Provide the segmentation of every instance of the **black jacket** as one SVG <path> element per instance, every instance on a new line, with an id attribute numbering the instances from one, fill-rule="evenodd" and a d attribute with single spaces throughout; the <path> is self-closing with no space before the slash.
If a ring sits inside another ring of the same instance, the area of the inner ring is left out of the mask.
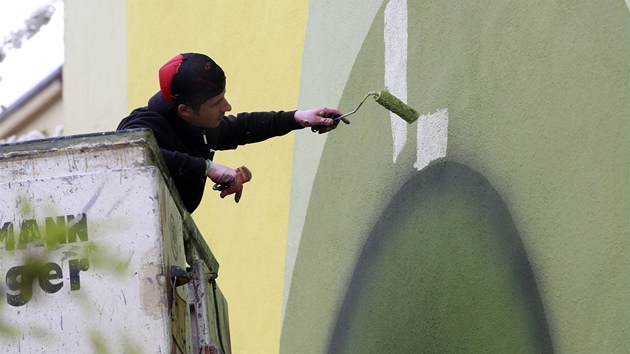
<path id="1" fill-rule="evenodd" d="M 225 117 L 218 128 L 204 130 L 191 125 L 176 115 L 173 109 L 162 114 L 145 107 L 134 110 L 120 122 L 117 130 L 144 128 L 152 130 L 162 153 L 173 181 L 188 211 L 192 213 L 198 206 L 201 201 L 206 181 L 206 159 L 212 160 L 215 151 L 222 150 L 234 149 L 238 146 L 262 141 L 272 137 L 284 135 L 293 130 L 302 128 L 294 119 L 294 111 L 288 112 L 279 111 L 273 112 L 241 113 L 235 116 L 230 115 Z"/>

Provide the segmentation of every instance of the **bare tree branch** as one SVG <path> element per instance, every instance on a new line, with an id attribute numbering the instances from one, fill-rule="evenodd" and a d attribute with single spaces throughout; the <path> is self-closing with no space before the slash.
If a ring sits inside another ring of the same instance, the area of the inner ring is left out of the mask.
<path id="1" fill-rule="evenodd" d="M 54 5 L 55 0 L 54 1 L 37 9 L 29 18 L 24 21 L 24 27 L 19 29 L 16 31 L 11 33 L 5 37 L 0 48 L 0 63 L 6 58 L 6 53 L 8 49 L 18 49 L 22 47 L 23 41 L 32 38 L 41 28 L 49 22 L 56 9 Z"/>

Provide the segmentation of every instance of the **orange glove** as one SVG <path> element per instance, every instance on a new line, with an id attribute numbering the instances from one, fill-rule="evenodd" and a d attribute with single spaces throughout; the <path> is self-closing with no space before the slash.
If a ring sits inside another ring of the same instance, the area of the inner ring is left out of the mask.
<path id="1" fill-rule="evenodd" d="M 241 197 L 243 188 L 243 184 L 251 180 L 252 175 L 248 168 L 244 166 L 234 169 L 218 164 L 208 160 L 208 167 L 205 175 L 217 184 L 212 189 L 221 191 L 220 197 L 222 198 L 235 193 L 235 202 L 238 203 Z"/>

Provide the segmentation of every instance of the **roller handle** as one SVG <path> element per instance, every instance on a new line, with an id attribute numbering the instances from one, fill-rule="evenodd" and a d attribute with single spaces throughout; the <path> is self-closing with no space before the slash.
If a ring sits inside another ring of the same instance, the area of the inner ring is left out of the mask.
<path id="1" fill-rule="evenodd" d="M 340 119 L 341 119 L 342 115 L 338 114 L 334 114 L 333 116 L 329 117 L 327 117 L 333 119 L 333 125 L 331 126 L 335 127 L 338 124 Z M 319 132 L 320 129 L 325 128 L 327 127 L 322 125 L 316 125 L 318 126 L 313 126 L 311 127 L 311 131 L 315 133 Z"/>

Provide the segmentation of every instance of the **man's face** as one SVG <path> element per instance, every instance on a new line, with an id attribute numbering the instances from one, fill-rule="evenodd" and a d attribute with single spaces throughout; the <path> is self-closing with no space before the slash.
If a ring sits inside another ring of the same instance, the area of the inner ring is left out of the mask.
<path id="1" fill-rule="evenodd" d="M 223 119 L 226 112 L 231 111 L 232 107 L 226 99 L 225 96 L 225 90 L 222 93 L 206 101 L 200 106 L 198 112 L 189 107 L 181 104 L 178 110 L 180 116 L 189 123 L 200 128 L 217 128 Z"/>

